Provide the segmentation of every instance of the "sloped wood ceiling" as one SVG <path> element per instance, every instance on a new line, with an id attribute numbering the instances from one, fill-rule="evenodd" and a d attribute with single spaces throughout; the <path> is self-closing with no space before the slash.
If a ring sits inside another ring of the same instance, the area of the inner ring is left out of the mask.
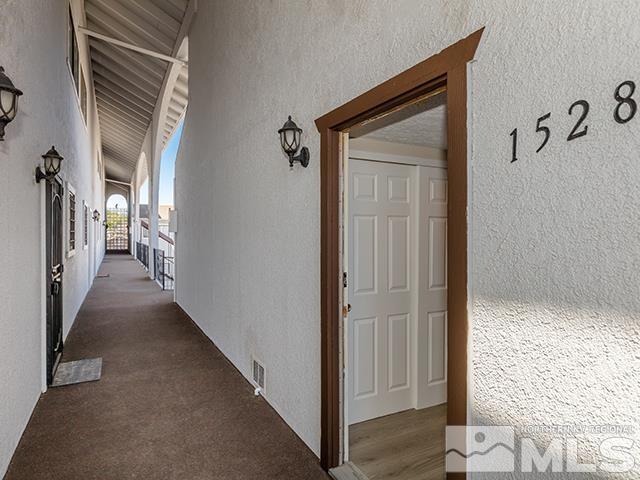
<path id="1" fill-rule="evenodd" d="M 136 52 L 93 37 L 89 37 L 93 74 L 101 131 L 103 152 L 107 178 L 128 182 L 131 178 L 138 160 L 145 135 L 151 122 L 154 109 L 169 65 L 166 61 Z M 189 0 L 86 0 L 85 5 L 87 29 L 170 57 L 174 52 L 175 45 Z M 171 101 L 163 132 L 165 142 L 173 132 L 187 105 L 187 93 L 188 75 L 186 65 L 180 73 Z"/>

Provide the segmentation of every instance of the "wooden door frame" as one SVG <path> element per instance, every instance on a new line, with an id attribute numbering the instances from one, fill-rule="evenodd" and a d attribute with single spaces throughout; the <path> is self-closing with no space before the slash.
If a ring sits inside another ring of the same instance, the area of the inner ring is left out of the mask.
<path id="1" fill-rule="evenodd" d="M 321 465 L 326 470 L 340 465 L 340 423 L 341 419 L 340 378 L 342 368 L 340 364 L 343 281 L 342 276 L 341 239 L 342 203 L 341 199 L 342 151 L 342 134 L 354 126 L 388 113 L 446 86 L 447 104 L 449 201 L 447 246 L 448 250 L 448 394 L 447 425 L 467 425 L 467 347 L 468 343 L 467 240 L 467 63 L 473 59 L 484 30 L 482 28 L 444 50 L 317 119 L 315 123 L 321 135 L 320 165 L 321 187 L 321 448 Z M 458 475 L 448 474 L 448 478 L 464 478 L 464 474 Z"/>

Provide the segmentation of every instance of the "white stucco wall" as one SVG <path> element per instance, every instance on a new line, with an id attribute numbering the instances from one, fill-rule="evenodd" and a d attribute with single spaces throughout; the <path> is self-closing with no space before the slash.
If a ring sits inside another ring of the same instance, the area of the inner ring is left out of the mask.
<path id="1" fill-rule="evenodd" d="M 595 0 L 574 2 L 482 0 L 470 1 L 279 1 L 201 2 L 190 36 L 190 100 L 176 172 L 176 205 L 179 212 L 178 302 L 247 377 L 252 353 L 267 367 L 267 398 L 314 452 L 319 453 L 320 426 L 319 185 L 319 137 L 313 123 L 314 119 L 485 25 L 486 30 L 471 70 L 469 127 L 471 176 L 470 217 L 471 296 L 470 422 L 521 425 L 546 423 L 586 424 L 617 423 L 638 425 L 640 326 L 638 219 L 640 208 L 637 128 L 640 115 L 624 126 L 613 122 L 613 89 L 624 80 L 639 81 L 640 7 L 633 1 L 604 2 Z M 303 142 L 312 151 L 310 168 L 290 172 L 275 133 L 290 113 L 304 131 Z M 583 97 L 591 103 L 588 136 L 569 142 L 565 140 L 576 119 L 567 115 L 570 104 Z M 551 111 L 552 138 L 544 150 L 535 155 L 541 136 L 535 134 L 536 118 Z M 519 162 L 510 165 L 512 128 L 520 129 Z"/>
<path id="2" fill-rule="evenodd" d="M 4 474 L 14 450 L 43 387 L 44 375 L 44 281 L 43 211 L 44 183 L 35 184 L 34 170 L 42 155 L 54 144 L 64 158 L 61 177 L 72 184 L 76 191 L 77 206 L 76 255 L 65 260 L 64 285 L 64 336 L 68 334 L 80 306 L 89 288 L 104 251 L 103 242 L 95 246 L 90 227 L 90 248 L 82 250 L 83 219 L 82 202 L 86 201 L 90 208 L 103 212 L 102 183 L 98 177 L 97 149 L 99 144 L 91 93 L 89 97 L 89 125 L 85 127 L 67 63 L 67 2 L 63 0 L 9 0 L 3 2 L 0 11 L 0 65 L 4 66 L 7 74 L 24 93 L 20 100 L 18 117 L 6 128 L 5 142 L 0 142 L 0 164 L 3 173 L 0 177 L 0 261 L 3 273 L 0 280 L 0 477 Z M 80 13 L 82 2 L 74 0 L 74 10 Z M 85 75 L 90 73 L 85 63 Z"/>

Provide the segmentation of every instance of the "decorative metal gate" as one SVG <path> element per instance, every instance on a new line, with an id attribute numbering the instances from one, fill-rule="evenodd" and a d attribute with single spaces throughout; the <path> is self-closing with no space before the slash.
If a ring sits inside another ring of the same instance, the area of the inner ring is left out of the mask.
<path id="1" fill-rule="evenodd" d="M 62 231 L 63 205 L 62 201 L 63 189 L 62 184 L 56 179 L 46 182 L 46 241 L 47 271 L 46 278 L 48 287 L 46 300 L 47 306 L 47 383 L 52 384 L 54 373 L 63 351 L 63 331 L 62 327 L 63 317 L 63 267 L 62 263 L 63 255 Z"/>
<path id="2" fill-rule="evenodd" d="M 117 204 L 114 208 L 107 208 L 107 237 L 106 248 L 108 252 L 129 252 L 129 235 L 128 212 L 128 208 L 120 208 Z"/>

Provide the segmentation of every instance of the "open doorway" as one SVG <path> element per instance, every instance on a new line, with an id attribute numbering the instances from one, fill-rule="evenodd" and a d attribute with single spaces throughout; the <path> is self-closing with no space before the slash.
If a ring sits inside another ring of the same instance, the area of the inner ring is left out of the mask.
<path id="1" fill-rule="evenodd" d="M 107 201 L 107 206 L 106 210 L 107 218 L 107 228 L 106 249 L 108 253 L 127 253 L 129 250 L 129 214 L 128 201 L 122 194 L 112 194 Z"/>
<path id="2" fill-rule="evenodd" d="M 447 154 L 446 279 L 447 283 L 446 348 L 446 425 L 467 425 L 468 304 L 467 195 L 468 182 L 467 143 L 467 88 L 468 62 L 472 61 L 483 33 L 481 29 L 317 119 L 316 125 L 321 135 L 320 169 L 321 187 L 321 264 L 320 275 L 321 327 L 321 465 L 335 475 L 349 457 L 349 445 L 345 441 L 349 427 L 345 408 L 349 406 L 344 375 L 348 360 L 348 345 L 344 343 L 344 330 L 347 326 L 348 308 L 344 280 L 348 259 L 344 258 L 344 229 L 348 228 L 344 208 L 344 190 L 348 178 L 349 132 L 428 97 L 442 89 L 446 92 Z M 464 472 L 446 472 L 447 479 L 465 479 Z"/>
<path id="3" fill-rule="evenodd" d="M 347 282 L 344 294 L 349 306 L 344 331 L 345 358 L 344 407 L 345 458 L 369 479 L 444 479 L 447 384 L 447 102 L 445 86 L 411 104 L 349 130 L 344 170 L 344 262 Z"/>

